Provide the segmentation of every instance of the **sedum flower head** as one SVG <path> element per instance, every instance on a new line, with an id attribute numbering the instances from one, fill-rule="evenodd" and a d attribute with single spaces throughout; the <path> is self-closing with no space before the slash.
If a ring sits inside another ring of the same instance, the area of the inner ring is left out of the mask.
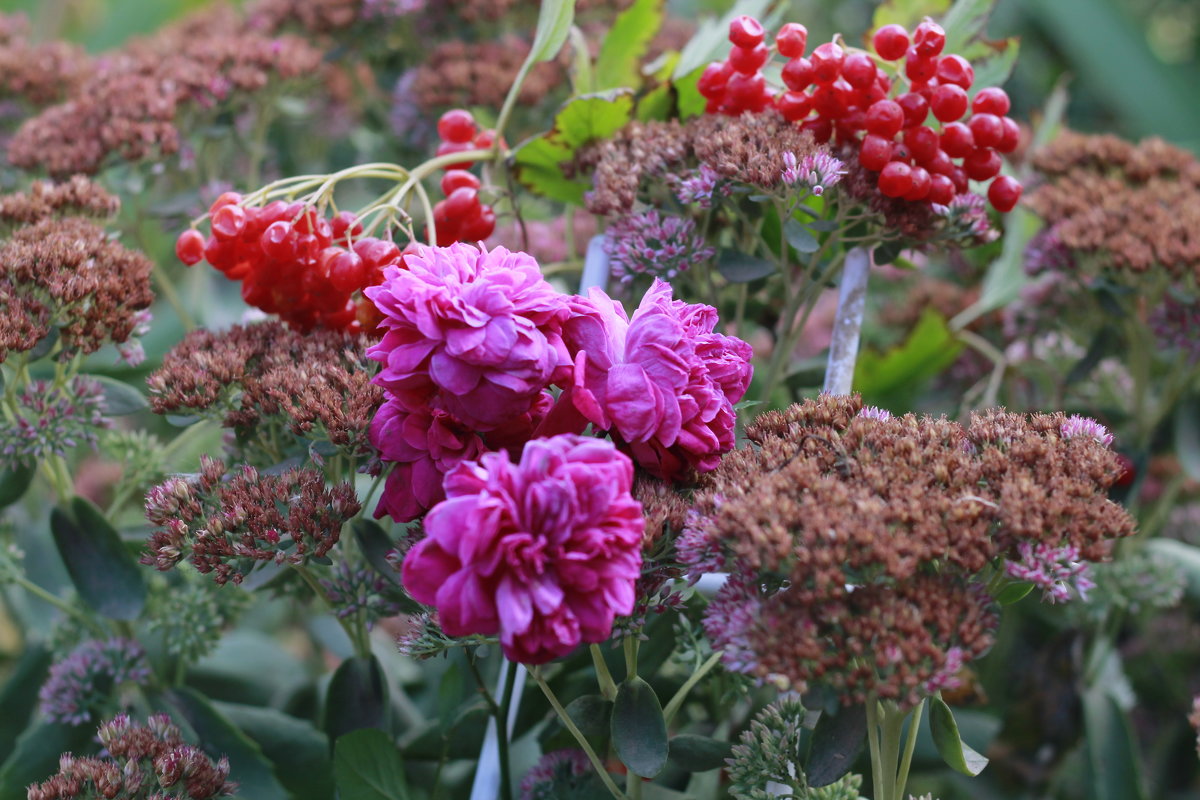
<path id="1" fill-rule="evenodd" d="M 690 218 L 661 214 L 656 210 L 650 210 L 617 218 L 606 231 L 604 247 L 609 257 L 613 276 L 622 283 L 631 283 L 638 274 L 650 275 L 669 280 L 688 270 L 693 264 L 706 261 L 715 255 L 715 249 L 707 245 Z"/>
<path id="2" fill-rule="evenodd" d="M 103 415 L 106 409 L 103 387 L 98 381 L 84 377 L 76 377 L 62 386 L 41 380 L 31 381 L 16 397 L 17 413 L 12 423 L 0 427 L 0 466 L 22 464 L 32 465 L 51 455 L 61 456 L 81 445 L 97 446 L 99 431 L 107 429 L 112 422 Z"/>
<path id="3" fill-rule="evenodd" d="M 563 749 L 543 754 L 537 762 L 524 776 L 520 785 L 520 800 L 556 800 L 564 797 L 575 796 L 575 793 L 599 783 L 587 755 L 581 749 Z"/>
<path id="4" fill-rule="evenodd" d="M 77 647 L 63 660 L 52 666 L 47 680 L 39 692 L 39 710 L 49 721 L 77 725 L 91 721 L 96 713 L 111 704 L 113 691 L 122 684 L 143 682 L 151 676 L 144 652 L 136 642 L 128 639 L 116 638 L 107 640 L 94 640 L 85 642 Z"/>
<path id="5" fill-rule="evenodd" d="M 530 441 L 516 464 L 502 451 L 460 464 L 445 478 L 446 499 L 431 510 L 424 520 L 425 537 L 406 555 L 401 573 L 405 587 L 416 600 L 437 608 L 441 628 L 450 636 L 498 633 L 506 658 L 523 663 L 540 664 L 568 654 L 580 644 L 605 641 L 611 634 L 614 617 L 632 612 L 640 569 L 644 520 L 640 504 L 631 497 L 633 470 L 631 461 L 606 441 L 567 434 Z"/>

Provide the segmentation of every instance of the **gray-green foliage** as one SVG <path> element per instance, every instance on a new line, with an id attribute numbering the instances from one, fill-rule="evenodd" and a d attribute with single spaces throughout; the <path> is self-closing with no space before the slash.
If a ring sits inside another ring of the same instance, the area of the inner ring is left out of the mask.
<path id="1" fill-rule="evenodd" d="M 1121 555 L 1112 562 L 1099 563 L 1092 566 L 1090 576 L 1097 586 L 1089 592 L 1088 602 L 1079 604 L 1072 610 L 1085 618 L 1103 619 L 1115 612 L 1134 614 L 1146 611 L 1167 609 L 1176 606 L 1183 597 L 1185 579 L 1181 567 L 1161 554 L 1140 550 Z"/>
<path id="2" fill-rule="evenodd" d="M 756 717 L 734 746 L 728 772 L 731 782 L 730 793 L 740 800 L 777 800 L 781 797 L 793 800 L 860 800 L 861 775 L 848 774 L 832 784 L 819 788 L 809 787 L 804 773 L 800 766 L 803 723 L 807 712 L 798 698 L 785 697 L 765 707 Z M 771 781 L 779 786 L 769 791 L 767 786 Z M 781 786 L 786 793 L 778 794 Z"/>
<path id="3" fill-rule="evenodd" d="M 235 621 L 249 603 L 250 594 L 234 585 L 219 586 L 194 570 L 182 566 L 174 571 L 179 577 L 179 582 L 168 583 L 164 581 L 154 586 L 151 591 L 149 627 L 162 635 L 167 653 L 189 664 L 211 652 L 218 642 L 224 629 Z"/>

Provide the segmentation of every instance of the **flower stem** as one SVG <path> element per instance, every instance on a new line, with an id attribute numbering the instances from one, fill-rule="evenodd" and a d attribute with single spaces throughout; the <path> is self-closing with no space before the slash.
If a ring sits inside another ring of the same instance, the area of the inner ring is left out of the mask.
<path id="1" fill-rule="evenodd" d="M 871 765 L 873 794 L 877 800 L 891 800 L 884 793 L 882 784 L 883 778 L 883 771 L 879 738 L 879 727 L 878 700 L 871 694 L 866 700 L 867 734 Z"/>
<path id="2" fill-rule="evenodd" d="M 589 648 L 592 656 L 597 676 L 598 683 L 602 696 L 607 700 L 614 700 L 617 693 L 617 687 L 598 644 L 591 644 Z"/>
<path id="3" fill-rule="evenodd" d="M 604 785 L 616 800 L 630 800 L 615 783 L 588 740 L 578 728 L 542 676 L 540 667 L 535 666 L 531 670 L 531 674 L 556 712 L 561 722 L 572 735 L 588 757 Z"/>
<path id="4" fill-rule="evenodd" d="M 723 651 L 717 651 L 712 654 L 685 682 L 670 700 L 664 709 L 664 718 L 668 727 L 684 701 L 691 690 L 719 661 Z"/>
<path id="5" fill-rule="evenodd" d="M 498 736 L 497 740 L 498 746 L 500 774 L 501 778 L 500 794 L 501 800 L 512 800 L 512 794 L 509 753 L 509 735 L 508 718 L 515 685 L 516 666 L 505 657 L 502 668 L 505 672 L 505 682 L 496 718 Z"/>
<path id="6" fill-rule="evenodd" d="M 896 784 L 897 788 L 897 797 L 902 799 L 910 768 L 922 717 L 925 698 L 922 698 L 913 711 L 912 720 L 910 724 Z"/>
<path id="7" fill-rule="evenodd" d="M 55 607 L 69 617 L 73 617 L 85 625 L 92 633 L 101 638 L 107 637 L 109 633 L 95 620 L 88 615 L 30 580 L 22 575 L 12 576 L 12 582 L 39 599 Z"/>

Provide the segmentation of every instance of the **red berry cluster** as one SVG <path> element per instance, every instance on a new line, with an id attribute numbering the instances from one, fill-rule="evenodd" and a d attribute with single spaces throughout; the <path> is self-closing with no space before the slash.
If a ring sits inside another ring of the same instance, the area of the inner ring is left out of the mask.
<path id="1" fill-rule="evenodd" d="M 440 185 L 446 198 L 435 205 L 433 211 L 438 246 L 447 246 L 455 242 L 477 242 L 488 238 L 495 229 L 495 214 L 492 208 L 481 203 L 479 199 L 480 180 L 467 170 L 472 165 L 466 162 L 449 165 Z M 439 156 L 474 149 L 485 149 L 493 147 L 495 134 L 493 130 L 479 130 L 471 113 L 462 109 L 453 109 L 444 113 L 438 121 L 437 130 L 442 141 L 437 150 Z"/>
<path id="2" fill-rule="evenodd" d="M 991 181 L 987 195 L 993 207 L 1004 213 L 1014 208 L 1023 187 L 1011 177 L 999 175 L 1002 164 L 1001 153 L 1011 153 L 1019 144 L 1019 127 L 1009 116 L 1010 100 L 1002 88 L 980 88 L 972 101 L 967 93 L 974 81 L 974 70 L 965 57 L 944 53 L 945 31 L 929 18 L 911 34 L 901 25 L 885 25 L 873 34 L 874 55 L 864 51 L 848 51 L 835 41 L 819 45 L 806 58 L 807 30 L 802 24 L 786 23 L 776 35 L 775 48 L 787 61 L 781 72 L 786 91 L 776 92 L 767 83 L 761 71 L 771 57 L 762 25 L 752 17 L 740 16 L 730 24 L 731 51 L 726 61 L 710 63 L 699 79 L 698 90 L 707 100 L 707 112 L 734 115 L 775 107 L 783 117 L 810 131 L 819 142 L 859 143 L 859 164 L 879 174 L 879 189 L 885 196 L 946 205 L 958 194 L 968 192 L 969 180 Z M 901 60 L 890 71 L 883 66 Z"/>
<path id="3" fill-rule="evenodd" d="M 298 202 L 274 201 L 260 208 L 243 204 L 241 195 L 229 192 L 219 196 L 209 209 L 211 235 L 206 239 L 196 228 L 182 232 L 176 243 L 176 256 L 189 267 L 204 259 L 230 279 L 242 282 L 242 298 L 250 305 L 277 315 L 294 328 L 305 331 L 318 327 L 356 332 L 373 330 L 380 319 L 374 304 L 360 295 L 363 288 L 382 283 L 384 266 L 399 265 L 403 255 L 396 243 L 372 237 L 359 238 L 363 229 L 352 212 L 342 212 L 327 220 L 313 208 Z"/>

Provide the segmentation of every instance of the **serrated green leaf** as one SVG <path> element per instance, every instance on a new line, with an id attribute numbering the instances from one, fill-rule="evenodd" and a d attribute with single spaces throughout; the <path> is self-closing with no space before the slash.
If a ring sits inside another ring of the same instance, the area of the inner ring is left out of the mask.
<path id="1" fill-rule="evenodd" d="M 103 390 L 106 416 L 122 416 L 132 414 L 148 408 L 149 404 L 144 395 L 136 388 L 128 384 L 104 375 L 86 375 L 82 377 L 98 382 Z"/>
<path id="2" fill-rule="evenodd" d="M 873 18 L 871 32 L 887 24 L 900 24 L 911 32 L 926 16 L 938 17 L 945 13 L 950 7 L 950 0 L 887 0 L 877 6 Z"/>
<path id="3" fill-rule="evenodd" d="M 0 470 L 0 510 L 20 500 L 24 495 L 30 485 L 36 473 L 36 468 L 31 465 L 16 464 L 18 465 Z"/>
<path id="4" fill-rule="evenodd" d="M 214 707 L 259 746 L 293 800 L 333 800 L 335 790 L 329 753 L 330 749 L 327 737 L 307 722 L 274 709 L 231 703 L 214 703 Z"/>
<path id="5" fill-rule="evenodd" d="M 339 794 L 343 798 L 357 800 L 406 800 L 409 796 L 403 761 L 391 737 L 382 731 L 371 729 L 364 729 L 345 734 L 336 741 L 334 755 L 334 774 Z"/>
<path id="6" fill-rule="evenodd" d="M 855 370 L 854 385 L 867 403 L 893 408 L 903 407 L 923 382 L 935 376 L 954 362 L 963 346 L 950 331 L 944 318 L 934 310 L 926 310 L 909 336 L 902 344 L 883 353 L 872 350 L 863 350 L 859 355 Z"/>
<path id="7" fill-rule="evenodd" d="M 652 778 L 658 775 L 667 763 L 669 748 L 666 724 L 660 702 L 652 687 L 642 678 L 635 676 L 621 683 L 613 706 L 611 721 L 611 737 L 614 749 L 621 761 L 634 774 L 644 778 Z"/>
<path id="8" fill-rule="evenodd" d="M 671 739 L 669 745 L 669 759 L 675 765 L 688 772 L 703 772 L 724 767 L 727 759 L 731 756 L 731 743 L 693 734 L 679 734 Z"/>
<path id="9" fill-rule="evenodd" d="M 251 800 L 289 800 L 289 796 L 259 746 L 240 730 L 205 697 L 189 687 L 180 687 L 165 693 L 163 699 L 196 734 L 199 746 L 215 760 L 223 756 L 229 759 L 231 777 L 239 783 L 238 796 Z"/>
<path id="10" fill-rule="evenodd" d="M 574 20 L 575 0 L 542 0 L 534 40 L 528 58 L 531 63 L 551 60 L 558 54 L 566 40 Z"/>
<path id="11" fill-rule="evenodd" d="M 724 249 L 719 252 L 716 266 L 719 273 L 727 280 L 732 283 L 745 283 L 767 277 L 775 273 L 778 265 L 770 261 L 738 251 Z"/>
<path id="12" fill-rule="evenodd" d="M 595 87 L 600 90 L 621 87 L 637 88 L 641 83 L 640 63 L 649 45 L 661 27 L 664 17 L 664 0 L 637 0 L 618 15 L 603 42 L 595 66 Z"/>
<path id="13" fill-rule="evenodd" d="M 930 710 L 929 716 L 932 736 L 939 753 L 947 765 L 960 773 L 973 777 L 979 774 L 987 765 L 988 759 L 962 741 L 952 710 L 939 696 L 929 698 Z"/>
<path id="14" fill-rule="evenodd" d="M 794 218 L 790 218 L 784 223 L 783 232 L 789 245 L 799 253 L 814 253 L 820 248 L 820 244 L 807 225 Z"/>
<path id="15" fill-rule="evenodd" d="M 817 788 L 831 784 L 839 779 L 849 771 L 864 745 L 867 729 L 865 706 L 858 705 L 847 708 L 841 708 L 836 715 L 821 714 L 814 729 L 809 752 L 805 765 L 805 771 L 810 785 Z"/>
<path id="16" fill-rule="evenodd" d="M 581 206 L 589 185 L 565 177 L 560 164 L 571 159 L 572 152 L 543 138 L 536 138 L 526 142 L 514 152 L 514 166 L 516 179 L 529 190 L 541 196 L 571 205 Z"/>
<path id="17" fill-rule="evenodd" d="M 50 523 L 54 541 L 72 582 L 83 600 L 97 613 L 113 619 L 131 621 L 139 616 L 145 604 L 146 589 L 141 570 L 116 531 L 98 508 L 85 498 L 75 497 L 69 505 L 51 509 Z"/>
<path id="18" fill-rule="evenodd" d="M 381 666 L 374 654 L 365 658 L 354 656 L 343 661 L 334 674 L 326 693 L 323 718 L 323 727 L 331 742 L 350 732 L 366 728 L 376 728 L 383 729 L 387 728 L 388 686 Z"/>

